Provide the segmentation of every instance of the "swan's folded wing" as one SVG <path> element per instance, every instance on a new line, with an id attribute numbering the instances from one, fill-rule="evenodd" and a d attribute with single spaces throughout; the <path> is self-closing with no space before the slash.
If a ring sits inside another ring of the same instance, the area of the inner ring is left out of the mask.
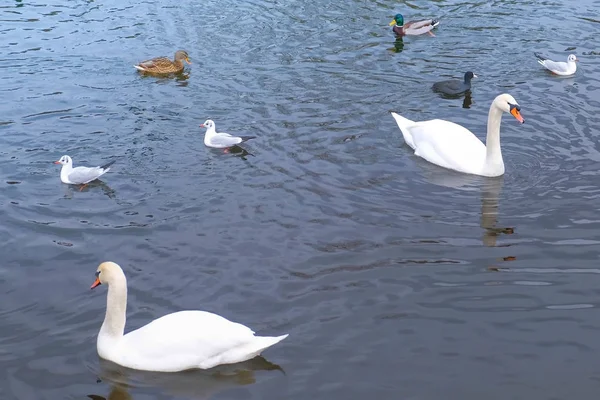
<path id="1" fill-rule="evenodd" d="M 425 159 L 430 162 L 446 168 L 467 173 L 473 173 L 480 170 L 485 163 L 486 149 L 485 145 L 471 132 L 462 126 L 449 121 L 435 119 L 437 120 L 422 121 L 416 123 L 409 128 L 415 147 L 415 154 Z"/>
<path id="2" fill-rule="evenodd" d="M 69 181 L 75 184 L 84 184 L 92 181 L 103 175 L 104 171 L 101 167 L 91 167 L 93 168 L 85 167 L 75 167 L 72 171 L 68 176 Z"/>
<path id="3" fill-rule="evenodd" d="M 203 361 L 214 359 L 225 352 L 244 345 L 255 339 L 254 332 L 246 326 L 232 322 L 218 315 L 202 311 L 182 311 L 161 317 L 142 327 L 125 335 L 120 345 L 119 353 L 123 358 L 122 363 L 130 368 L 151 370 L 172 371 L 201 367 Z"/>

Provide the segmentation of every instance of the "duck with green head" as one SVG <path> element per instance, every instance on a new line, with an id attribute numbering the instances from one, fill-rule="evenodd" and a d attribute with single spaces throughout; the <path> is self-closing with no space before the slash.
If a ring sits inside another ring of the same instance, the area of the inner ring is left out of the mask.
<path id="1" fill-rule="evenodd" d="M 435 36 L 431 30 L 439 24 L 439 20 L 432 19 L 416 21 L 410 21 L 404 22 L 404 18 L 402 14 L 396 14 L 393 20 L 388 24 L 393 27 L 393 31 L 396 35 L 401 36 L 412 36 L 421 35 L 427 33 L 431 36 Z"/>

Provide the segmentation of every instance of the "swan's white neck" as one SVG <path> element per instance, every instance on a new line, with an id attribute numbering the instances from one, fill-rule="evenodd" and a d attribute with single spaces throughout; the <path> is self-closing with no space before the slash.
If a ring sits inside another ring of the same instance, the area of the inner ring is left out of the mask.
<path id="1" fill-rule="evenodd" d="M 502 115 L 503 111 L 494 104 L 493 102 L 489 110 L 487 126 L 486 151 L 486 158 L 483 173 L 486 176 L 499 176 L 503 174 L 505 170 L 502 155 L 500 141 L 500 128 Z"/>
<path id="2" fill-rule="evenodd" d="M 101 338 L 113 340 L 118 340 L 123 337 L 126 320 L 127 292 L 127 284 L 125 276 L 123 274 L 122 279 L 115 279 L 108 287 L 106 312 L 104 321 L 100 330 L 98 340 L 100 341 Z"/>

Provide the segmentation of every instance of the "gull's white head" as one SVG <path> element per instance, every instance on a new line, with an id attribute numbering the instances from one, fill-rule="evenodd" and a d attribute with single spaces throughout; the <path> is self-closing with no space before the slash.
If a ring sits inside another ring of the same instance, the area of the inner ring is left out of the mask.
<path id="1" fill-rule="evenodd" d="M 509 113 L 519 121 L 520 123 L 524 123 L 524 120 L 520 113 L 521 108 L 517 102 L 512 95 L 506 93 L 497 96 L 494 101 L 493 104 L 504 112 Z"/>
<path id="2" fill-rule="evenodd" d="M 63 155 L 59 160 L 54 162 L 54 164 L 71 165 L 72 165 L 72 158 L 67 155 Z"/>
<path id="3" fill-rule="evenodd" d="M 571 54 L 568 57 L 568 62 L 578 62 L 578 60 L 576 56 L 577 55 Z"/>
<path id="4" fill-rule="evenodd" d="M 206 120 L 202 125 L 201 123 L 200 127 L 207 128 L 208 130 L 213 129 L 215 128 L 215 124 L 212 120 L 208 119 L 210 120 Z"/>

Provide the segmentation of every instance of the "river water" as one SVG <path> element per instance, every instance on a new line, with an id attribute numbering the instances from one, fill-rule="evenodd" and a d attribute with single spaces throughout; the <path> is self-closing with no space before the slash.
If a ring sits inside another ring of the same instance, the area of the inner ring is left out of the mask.
<path id="1" fill-rule="evenodd" d="M 594 398 L 599 391 L 600 275 L 600 114 L 599 1 L 432 1 L 426 2 L 225 0 L 196 2 L 136 0 L 5 0 L 0 6 L 0 242 L 0 398 L 5 399 L 416 399 L 543 399 Z M 291 335 L 251 362 L 209 370 L 154 375 L 122 369 L 98 359 L 95 342 L 105 312 L 106 287 L 89 290 L 97 265 L 106 259 L 120 263 L 129 279 L 128 331 L 167 313 L 185 309 L 206 309 L 247 325 L 261 335 Z M 488 108 L 496 94 L 510 92 L 522 106 L 524 126 L 504 115 L 501 138 L 507 174 L 496 180 L 448 172 L 416 158 L 404 143 L 390 110 L 416 120 L 441 118 L 460 123 L 484 139 Z M 80 190 L 60 183 L 57 161 L 65 153 L 78 165 L 96 165 L 114 159 L 118 160 L 102 181 Z M 140 76 L 131 65 L 157 55 L 171 55 L 181 47 L 189 52 L 192 63 L 183 77 L 162 79 Z M 205 148 L 200 124 L 210 117 L 221 131 L 259 137 L 243 145 L 250 154 L 229 154 Z M 408 18 L 441 17 L 436 35 L 396 41 L 387 23 L 400 11 Z M 442 98 L 430 89 L 434 81 L 462 76 L 469 69 L 477 74 L 469 100 Z M 534 50 L 561 60 L 573 51 L 581 60 L 575 77 L 554 77 L 535 62 Z"/>

